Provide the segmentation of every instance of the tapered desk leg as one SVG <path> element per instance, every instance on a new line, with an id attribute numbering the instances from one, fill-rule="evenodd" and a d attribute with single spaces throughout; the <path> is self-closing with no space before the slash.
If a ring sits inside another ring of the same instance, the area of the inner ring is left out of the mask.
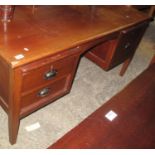
<path id="1" fill-rule="evenodd" d="M 21 76 L 22 78 L 21 74 L 21 70 L 17 68 L 18 69 L 16 69 L 12 72 L 11 73 L 13 78 L 11 78 L 10 96 L 9 104 L 8 117 L 9 136 L 9 140 L 11 144 L 15 144 L 17 139 L 18 132 L 20 123 L 20 100 L 21 84 L 21 80 L 22 82 Z"/>
<path id="2" fill-rule="evenodd" d="M 123 76 L 127 69 L 132 59 L 132 57 L 128 59 L 124 62 L 119 75 L 122 76 Z"/>
<path id="3" fill-rule="evenodd" d="M 19 116 L 18 118 L 17 114 L 14 113 L 10 113 L 9 116 L 8 124 L 9 130 L 9 140 L 12 145 L 16 143 L 18 133 L 20 121 Z"/>

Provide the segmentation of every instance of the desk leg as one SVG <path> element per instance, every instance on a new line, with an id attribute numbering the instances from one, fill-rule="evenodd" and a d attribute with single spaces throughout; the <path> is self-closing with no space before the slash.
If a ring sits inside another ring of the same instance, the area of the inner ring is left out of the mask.
<path id="1" fill-rule="evenodd" d="M 128 58 L 130 59 L 125 60 L 125 62 L 124 62 L 120 72 L 119 75 L 122 76 L 123 76 L 127 69 L 132 59 L 132 57 Z"/>
<path id="2" fill-rule="evenodd" d="M 9 124 L 9 140 L 12 145 L 16 143 L 18 133 L 20 121 L 19 117 L 15 114 L 14 115 L 13 113 L 9 115 L 8 126 Z"/>
<path id="3" fill-rule="evenodd" d="M 17 139 L 18 131 L 20 123 L 20 99 L 21 85 L 22 81 L 21 70 L 19 69 L 15 69 L 15 70 L 11 72 L 11 77 L 13 78 L 10 78 L 10 98 L 9 102 L 8 119 L 9 136 L 9 140 L 11 144 L 15 144 Z"/>

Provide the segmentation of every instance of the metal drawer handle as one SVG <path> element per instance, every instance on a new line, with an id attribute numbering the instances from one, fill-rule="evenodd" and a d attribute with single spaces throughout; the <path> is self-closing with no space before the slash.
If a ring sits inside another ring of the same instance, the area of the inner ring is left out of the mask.
<path id="1" fill-rule="evenodd" d="M 125 49 L 127 49 L 130 45 L 129 41 L 128 43 L 125 44 Z"/>
<path id="2" fill-rule="evenodd" d="M 44 78 L 47 80 L 52 78 L 56 76 L 57 74 L 57 70 L 53 69 L 52 70 L 46 73 L 45 72 Z"/>
<path id="3" fill-rule="evenodd" d="M 44 97 L 48 95 L 49 93 L 50 88 L 45 88 L 41 90 L 38 94 L 39 97 Z"/>

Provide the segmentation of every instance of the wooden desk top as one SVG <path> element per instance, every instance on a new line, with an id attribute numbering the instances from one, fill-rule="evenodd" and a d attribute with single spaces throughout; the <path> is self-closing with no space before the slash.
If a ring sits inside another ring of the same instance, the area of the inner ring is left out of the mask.
<path id="1" fill-rule="evenodd" d="M 149 19 L 149 17 L 137 11 L 130 7 L 124 6 L 39 6 L 33 13 L 31 7 L 21 6 L 17 6 L 15 11 L 13 20 L 8 24 L 0 22 L 0 57 L 4 59 L 12 68 L 17 67 L 40 58 L 57 53 L 62 51 L 79 45 L 90 40 L 96 39 L 111 33 L 121 30 L 130 26 Z M 15 56 L 19 54 L 23 54 L 24 58 L 20 60 L 16 60 Z M 23 50 L 28 47 L 29 51 Z"/>

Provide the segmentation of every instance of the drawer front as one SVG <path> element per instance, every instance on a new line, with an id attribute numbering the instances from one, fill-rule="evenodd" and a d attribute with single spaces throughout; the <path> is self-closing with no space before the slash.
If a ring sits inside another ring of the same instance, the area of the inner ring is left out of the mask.
<path id="1" fill-rule="evenodd" d="M 57 60 L 57 61 L 46 64 L 46 62 L 45 60 L 37 62 L 38 63 L 28 65 L 28 66 L 22 68 L 23 74 L 23 79 L 22 92 L 25 92 L 36 88 L 42 86 L 40 85 L 45 85 L 60 78 L 60 77 L 65 75 L 70 74 L 74 71 L 75 65 L 77 64 L 78 56 L 70 56 L 72 57 L 65 58 L 61 60 Z M 29 69 L 29 71 L 26 70 Z M 38 67 L 35 67 L 36 66 Z M 32 68 L 34 69 L 31 69 Z"/>
<path id="2" fill-rule="evenodd" d="M 32 92 L 27 94 L 25 93 L 22 94 L 21 102 L 21 106 L 22 110 L 24 108 L 30 107 L 28 108 L 33 109 L 34 107 L 38 108 L 36 107 L 43 105 L 41 104 L 46 104 L 48 102 L 52 101 L 52 100 L 57 98 L 61 95 L 66 94 L 64 93 L 68 92 L 71 82 L 70 78 L 72 77 L 69 75 L 67 76 L 65 76 L 58 80 L 55 80 L 57 81 L 51 83 Z"/>
<path id="3" fill-rule="evenodd" d="M 111 65 L 109 66 L 113 67 L 121 63 L 128 58 L 133 56 L 138 45 L 142 37 L 142 35 L 143 35 L 148 24 L 146 23 L 142 24 L 141 24 L 127 30 L 122 31 L 119 37 L 117 46 L 116 47 L 114 51 L 114 53 L 112 58 Z"/>

